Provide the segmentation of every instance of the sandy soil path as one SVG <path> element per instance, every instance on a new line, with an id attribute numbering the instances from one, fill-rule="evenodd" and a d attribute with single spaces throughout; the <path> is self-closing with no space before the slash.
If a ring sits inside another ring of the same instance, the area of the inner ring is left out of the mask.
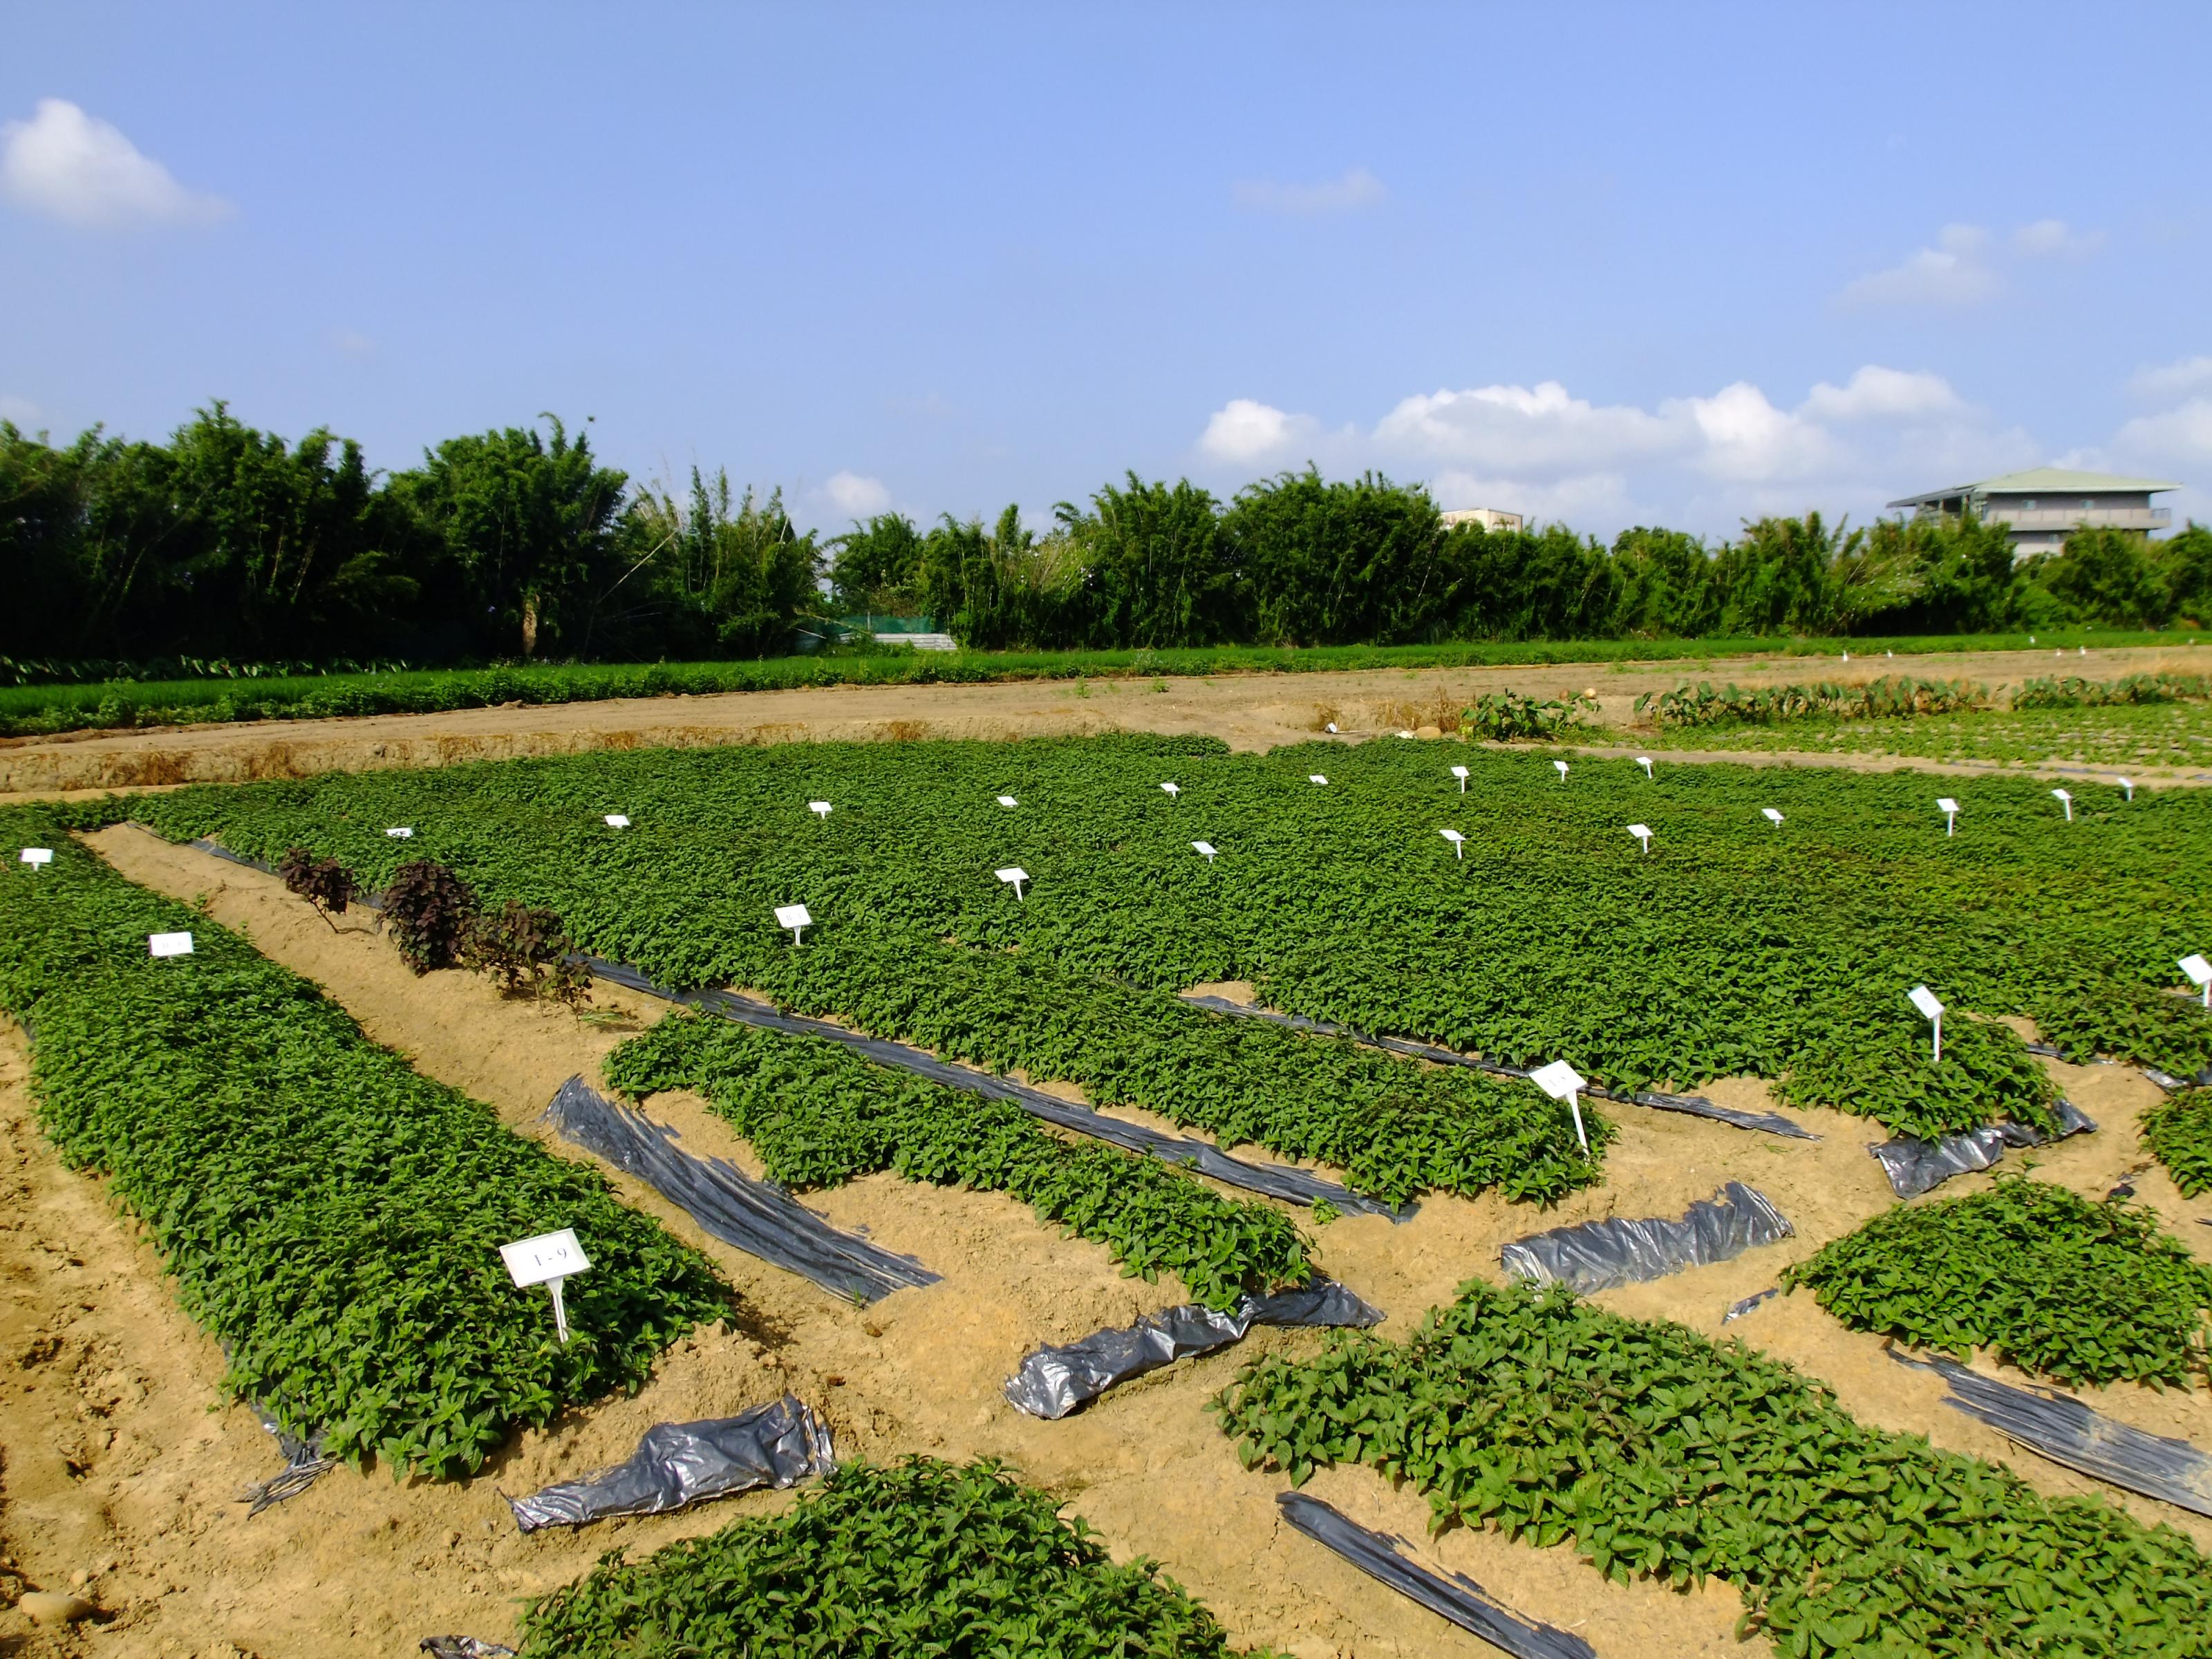
<path id="1" fill-rule="evenodd" d="M 1239 750 L 1315 739 L 1332 721 L 1348 735 L 1421 728 L 1486 692 L 1508 689 L 1547 699 L 1595 690 L 1607 723 L 1628 723 L 1637 695 L 1697 679 L 1764 684 L 1812 679 L 1868 680 L 1887 672 L 1973 679 L 1995 686 L 2053 671 L 2101 678 L 2194 665 L 2195 652 L 2179 647 L 2110 651 L 2055 662 L 2033 650 L 1864 660 L 1750 656 L 1699 663 L 1620 664 L 1233 676 L 1190 679 L 1017 683 L 975 686 L 854 687 L 470 710 L 435 714 L 169 728 L 47 738 L 0 739 L 0 800 L 36 794 L 270 778 L 617 749 L 837 740 L 992 739 L 1127 731 L 1215 735 Z M 1746 762 L 1863 764 L 1856 757 L 1729 756 Z"/>

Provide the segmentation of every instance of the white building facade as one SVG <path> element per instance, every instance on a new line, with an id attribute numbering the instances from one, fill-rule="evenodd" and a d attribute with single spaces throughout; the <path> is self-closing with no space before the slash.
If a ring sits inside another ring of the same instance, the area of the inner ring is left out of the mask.
<path id="1" fill-rule="evenodd" d="M 2055 468 L 2038 468 L 1890 501 L 1889 507 L 1911 509 L 1917 516 L 1959 516 L 1968 511 L 1984 522 L 2005 526 L 2016 558 L 2058 552 L 2069 533 L 2079 527 L 2112 528 L 2145 536 L 2171 526 L 2171 509 L 2152 506 L 2152 495 L 2180 488 L 2176 483 Z"/>

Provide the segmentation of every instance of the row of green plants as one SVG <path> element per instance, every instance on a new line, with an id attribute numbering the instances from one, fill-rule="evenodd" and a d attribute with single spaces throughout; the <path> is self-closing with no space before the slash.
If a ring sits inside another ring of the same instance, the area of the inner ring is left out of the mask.
<path id="1" fill-rule="evenodd" d="M 958 1465 L 917 1456 L 892 1468 L 858 1462 L 841 1465 L 781 1514 L 745 1517 L 705 1537 L 680 1540 L 635 1561 L 617 1547 L 579 1580 L 529 1603 L 524 1614 L 520 1659 L 610 1659 L 610 1656 L 814 1655 L 865 1659 L 939 1656 L 1224 1659 L 1233 1651 L 1212 1613 L 1143 1556 L 1118 1565 L 1080 1517 L 1062 1517 L 1056 1502 L 988 1460 Z"/>
<path id="2" fill-rule="evenodd" d="M 1246 1463 L 1283 1468 L 1297 1485 L 1326 1464 L 1364 1464 L 1426 1495 L 1436 1528 L 1486 1526 L 1541 1547 L 1571 1541 L 1578 1556 L 1615 1579 L 1651 1578 L 1681 1589 L 1717 1577 L 1735 1586 L 1745 1604 L 1741 1634 L 1762 1634 L 1789 1659 L 1837 1655 L 2180 1658 L 2212 1653 L 2212 1562 L 2173 1529 L 2144 1527 L 2103 1500 L 2047 1498 L 1998 1467 L 1862 1425 L 1795 1370 L 1732 1343 L 1717 1345 L 1680 1327 L 1604 1313 L 1559 1288 L 1474 1283 L 1402 1342 L 1333 1334 L 1318 1357 L 1250 1361 L 1212 1407 Z"/>
<path id="3" fill-rule="evenodd" d="M 2212 1270 L 2161 1227 L 2154 1212 L 2117 1200 L 2093 1201 L 2047 1182 L 2017 1175 L 2002 1177 L 1985 1193 L 1888 1210 L 1784 1273 L 1785 1285 L 1809 1289 L 1824 1309 L 1850 1327 L 1966 1358 L 1974 1348 L 1991 1348 L 2002 1361 L 2071 1383 L 2129 1381 L 2185 1387 L 2205 1381 L 2212 1336 Z"/>
<path id="4" fill-rule="evenodd" d="M 706 1260 L 620 1202 L 601 1177 L 508 1131 L 489 1107 L 422 1077 L 399 1056 L 368 1041 L 343 1010 L 201 913 L 134 886 L 70 838 L 52 811 L 24 807 L 0 812 L 0 842 L 52 847 L 52 866 L 0 875 L 0 1004 L 33 1031 L 33 1084 L 40 1123 L 70 1166 L 108 1176 L 112 1193 L 144 1225 L 188 1313 L 227 1349 L 226 1390 L 264 1403 L 283 1425 L 340 1456 L 444 1476 L 477 1468 L 516 1426 L 544 1424 L 568 1407 L 641 1385 L 661 1350 L 734 1306 Z M 503 1243 L 573 1226 L 593 1265 L 566 1285 L 572 1341 L 559 1341 L 545 1292 L 514 1287 L 497 1253 Z M 149 933 L 191 933 L 193 953 L 171 960 L 149 957 Z"/>
<path id="5" fill-rule="evenodd" d="M 1235 754 L 1209 739 L 1127 736 L 1008 744 L 822 744 L 568 757 L 425 772 L 383 772 L 138 797 L 128 807 L 175 839 L 208 834 L 264 859 L 303 845 L 380 887 L 406 857 L 434 856 L 487 897 L 556 910 L 580 946 L 680 985 L 741 985 L 975 1062 L 1081 1084 L 1101 1103 L 1147 1106 L 1182 1122 L 1358 1170 L 1370 1191 L 1469 1190 L 1523 1171 L 1525 1196 L 1549 1197 L 1592 1177 L 1564 1115 L 1530 1089 L 1360 1052 L 1342 1042 L 1189 1011 L 1171 994 L 1200 981 L 1250 981 L 1268 1006 L 1364 1031 L 1403 1036 L 1529 1065 L 1566 1058 L 1587 1076 L 1622 1087 L 1683 1086 L 1746 1073 L 1780 1081 L 1796 1103 L 1863 1112 L 1899 1134 L 1944 1134 L 2003 1115 L 2045 1123 L 2050 1085 L 2002 1017 L 2026 1016 L 2072 1059 L 2108 1054 L 2191 1076 L 2212 1061 L 2212 1018 L 2174 990 L 2179 957 L 2206 947 L 2198 921 L 2212 826 L 2186 794 L 2080 784 L 2072 823 L 2038 782 L 1664 763 L 1650 780 L 1630 760 L 1576 757 L 1564 781 L 1546 757 L 1452 744 L 1389 741 Z M 1905 992 L 1924 981 L 1953 1009 L 1941 1066 Z M 772 925 L 771 907 L 800 902 L 817 920 L 800 948 Z M 1958 836 L 1947 840 L 1936 796 L 1960 798 Z M 1018 865 L 1030 877 L 1021 900 L 992 872 Z M 1655 830 L 1648 855 L 1626 830 L 1638 822 Z"/>
<path id="6" fill-rule="evenodd" d="M 2101 708 L 2203 701 L 2212 697 L 2212 676 L 2166 672 L 2130 674 L 2113 680 L 2094 680 L 2077 677 L 2039 678 L 2028 680 L 2014 689 L 2010 701 L 2014 709 Z"/>
<path id="7" fill-rule="evenodd" d="M 2144 1145 L 2166 1170 L 2184 1195 L 2193 1199 L 2212 1192 L 2212 1090 L 2191 1089 L 2176 1093 L 2143 1114 L 2142 1126 Z"/>
<path id="8" fill-rule="evenodd" d="M 674 1088 L 696 1091 L 755 1148 L 770 1177 L 799 1189 L 836 1187 L 860 1176 L 890 1170 L 908 1179 L 1005 1193 L 1033 1206 L 1039 1218 L 1109 1249 L 1126 1273 L 1153 1282 L 1163 1269 L 1176 1274 L 1197 1301 L 1226 1310 L 1243 1295 L 1305 1282 L 1312 1276 L 1306 1242 L 1286 1214 L 1255 1201 L 1227 1199 L 1185 1170 L 1096 1141 L 1065 1141 L 1010 1102 L 978 1097 L 873 1064 L 839 1044 L 679 1012 L 616 1048 L 605 1065 L 609 1084 L 637 1099 Z"/>
<path id="9" fill-rule="evenodd" d="M 1639 695 L 1633 706 L 1639 715 L 1648 712 L 1659 727 L 1692 727 L 1731 724 L 1766 724 L 1825 718 L 1850 720 L 1907 717 L 1960 712 L 1989 706 L 1988 687 L 1965 680 L 1932 680 L 1905 675 L 1887 675 L 1864 684 L 1820 682 L 1745 689 L 1732 683 L 1717 688 L 1708 682 Z"/>

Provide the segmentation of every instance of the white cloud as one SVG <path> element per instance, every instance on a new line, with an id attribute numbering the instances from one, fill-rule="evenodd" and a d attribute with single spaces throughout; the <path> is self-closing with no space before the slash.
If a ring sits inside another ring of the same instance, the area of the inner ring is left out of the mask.
<path id="1" fill-rule="evenodd" d="M 1213 413 L 1198 442 L 1200 452 L 1214 460 L 1241 465 L 1293 459 L 1291 452 L 1303 442 L 1309 443 L 1319 428 L 1310 417 L 1288 415 L 1283 410 L 1249 398 L 1235 398 Z"/>
<path id="2" fill-rule="evenodd" d="M 1386 198 L 1388 191 L 1382 181 L 1363 167 L 1352 167 L 1335 179 L 1301 185 L 1262 181 L 1240 181 L 1234 185 L 1234 197 L 1240 205 L 1264 211 L 1297 215 L 1310 215 L 1349 211 L 1374 205 Z"/>
<path id="3" fill-rule="evenodd" d="M 836 513 L 848 519 L 863 520 L 890 510 L 892 498 L 889 489 L 878 479 L 842 470 L 832 475 L 821 488 L 820 494 Z"/>
<path id="4" fill-rule="evenodd" d="M 2114 434 L 2112 448 L 2119 455 L 2162 459 L 2212 465 L 2212 397 L 2198 396 L 2172 409 L 2130 420 Z"/>
<path id="5" fill-rule="evenodd" d="M 159 162 L 142 154 L 119 130 L 64 99 L 40 100 L 32 119 L 0 125 L 0 195 L 29 210 L 80 226 L 108 228 L 144 223 L 210 223 L 228 216 L 235 210 L 231 203 L 186 189 Z"/>
<path id="6" fill-rule="evenodd" d="M 2043 459 L 2027 434 L 2000 428 L 1937 374 L 1867 364 L 1838 383 L 1820 382 L 1795 406 L 1778 403 L 1747 380 L 1646 406 L 1579 398 L 1558 381 L 1437 391 L 1402 398 L 1370 428 L 1326 428 L 1319 419 L 1242 398 L 1213 413 L 1196 447 L 1230 486 L 1263 467 L 1315 455 L 1339 474 L 1374 465 L 1402 477 L 1428 477 L 1443 505 L 1499 507 L 1601 532 L 1644 521 L 1727 534 L 1743 516 L 1812 508 L 1866 518 L 1894 496 Z"/>
<path id="7" fill-rule="evenodd" d="M 2183 358 L 2165 365 L 2139 370 L 2130 380 L 2130 390 L 2145 400 L 2160 401 L 2203 392 L 2212 392 L 2212 355 Z"/>
<path id="8" fill-rule="evenodd" d="M 2046 218 L 2021 226 L 2014 232 L 2010 241 L 2014 252 L 2027 257 L 2081 258 L 2093 254 L 2101 247 L 2105 239 L 2103 231 L 2075 232 L 2062 219 Z"/>
<path id="9" fill-rule="evenodd" d="M 8 394 L 0 394 L 0 419 L 13 422 L 20 428 L 28 428 L 40 418 L 41 411 L 38 405 L 27 399 Z"/>
<path id="10" fill-rule="evenodd" d="M 1920 249 L 1896 266 L 1863 276 L 1846 286 L 1839 297 L 1845 307 L 1857 308 L 1889 305 L 1961 307 L 1978 303 L 1996 294 L 2000 281 L 1984 257 L 1989 239 L 1986 230 L 1968 224 L 1947 225 L 1939 234 L 1937 246 Z"/>

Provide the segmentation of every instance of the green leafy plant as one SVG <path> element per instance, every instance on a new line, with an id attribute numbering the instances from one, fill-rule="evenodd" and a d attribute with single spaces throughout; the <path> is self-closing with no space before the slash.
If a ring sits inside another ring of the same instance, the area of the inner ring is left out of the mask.
<path id="1" fill-rule="evenodd" d="M 1427 1495 L 1435 1528 L 1486 1526 L 1543 1547 L 1571 1540 L 1581 1557 L 1618 1581 L 1645 1577 L 1684 1588 L 1715 1576 L 1735 1585 L 1746 1606 L 1743 1632 L 1763 1632 L 1788 1659 L 1872 1654 L 1972 1659 L 2069 1654 L 2083 1659 L 2163 1659 L 2212 1653 L 2212 1563 L 2172 1528 L 2144 1527 L 2100 1500 L 2045 1498 L 2001 1468 L 1860 1425 L 1818 1384 L 1735 1343 L 1716 1345 L 1680 1327 L 1607 1314 L 1557 1287 L 1494 1287 L 1476 1280 L 1400 1345 L 1364 1334 L 1332 1334 L 1318 1358 L 1249 1362 L 1212 1407 L 1249 1467 L 1268 1463 L 1301 1484 L 1321 1464 L 1363 1463 Z"/>
<path id="2" fill-rule="evenodd" d="M 2212 1091 L 2199 1088 L 2179 1091 L 2142 1114 L 2141 1122 L 2145 1146 L 2166 1169 L 2183 1194 L 2193 1199 L 2212 1191 Z"/>
<path id="3" fill-rule="evenodd" d="M 2014 690 L 2011 702 L 2015 709 L 2099 708 L 2212 699 L 2212 676 L 2161 672 L 2129 675 L 2112 680 L 2094 680 L 2078 677 L 2041 678 L 2027 680 Z"/>
<path id="4" fill-rule="evenodd" d="M 574 1008 L 587 1000 L 592 980 L 588 968 L 579 959 L 558 916 L 551 909 L 529 908 L 510 898 L 496 911 L 487 911 L 471 919 L 457 951 L 459 966 L 495 977 L 507 994 L 548 996 Z"/>
<path id="5" fill-rule="evenodd" d="M 1649 712 L 1660 727 L 1698 727 L 1735 724 L 1771 724 L 1822 719 L 1895 719 L 1949 714 L 1987 706 L 1988 688 L 1964 680 L 1936 681 L 1906 676 L 1886 676 L 1864 684 L 1824 682 L 1744 689 L 1732 683 L 1717 689 L 1705 682 L 1638 696 L 1633 706 L 1638 714 Z"/>
<path id="6" fill-rule="evenodd" d="M 477 920 L 475 898 L 470 889 L 453 872 L 432 860 L 415 860 L 401 865 L 392 874 L 383 899 L 384 912 L 402 957 L 417 975 L 457 965 Z"/>
<path id="7" fill-rule="evenodd" d="M 2212 1271 L 2160 1227 L 2154 1212 L 2112 1201 L 2098 1203 L 2025 1176 L 2008 1176 L 1985 1193 L 1889 1210 L 1783 1273 L 1785 1285 L 1811 1289 L 1822 1307 L 1850 1327 L 1966 1357 L 1976 1347 L 1991 1347 L 2003 1361 L 2072 1383 L 2128 1380 L 2185 1386 L 2204 1376 L 2212 1312 Z"/>
<path id="8" fill-rule="evenodd" d="M 977 1097 L 878 1066 L 834 1042 L 677 1013 L 613 1051 L 605 1065 L 609 1084 L 636 1097 L 673 1088 L 696 1089 L 755 1146 L 771 1177 L 799 1188 L 838 1186 L 858 1176 L 891 1169 L 908 1179 L 1005 1192 L 1033 1206 L 1039 1217 L 1110 1249 L 1127 1273 L 1153 1280 L 1163 1268 L 1178 1274 L 1194 1297 L 1226 1310 L 1243 1293 L 1306 1282 L 1311 1273 L 1304 1241 L 1288 1217 L 1258 1202 L 1226 1199 L 1184 1170 L 1095 1141 L 1064 1141 L 1009 1102 Z"/>
<path id="9" fill-rule="evenodd" d="M 676 1542 L 637 1562 L 617 1548 L 577 1582 L 529 1603 L 523 1618 L 521 1659 L 603 1659 L 611 1655 L 834 1654 L 843 1659 L 906 1659 L 917 1655 L 1143 1655 L 1153 1659 L 1209 1659 L 1232 1652 L 1212 1615 L 1144 1557 L 1117 1565 L 1080 1519 L 1062 1519 L 1054 1501 L 988 1460 L 960 1466 L 916 1457 L 890 1469 L 862 1462 L 841 1465 L 783 1514 L 744 1519 L 706 1537 Z"/>
<path id="10" fill-rule="evenodd" d="M 1458 728 L 1463 736 L 1489 741 L 1548 740 L 1557 739 L 1568 728 L 1581 722 L 1585 713 L 1595 708 L 1594 700 L 1577 697 L 1543 702 L 1516 692 L 1504 690 L 1485 694 L 1460 712 Z"/>

